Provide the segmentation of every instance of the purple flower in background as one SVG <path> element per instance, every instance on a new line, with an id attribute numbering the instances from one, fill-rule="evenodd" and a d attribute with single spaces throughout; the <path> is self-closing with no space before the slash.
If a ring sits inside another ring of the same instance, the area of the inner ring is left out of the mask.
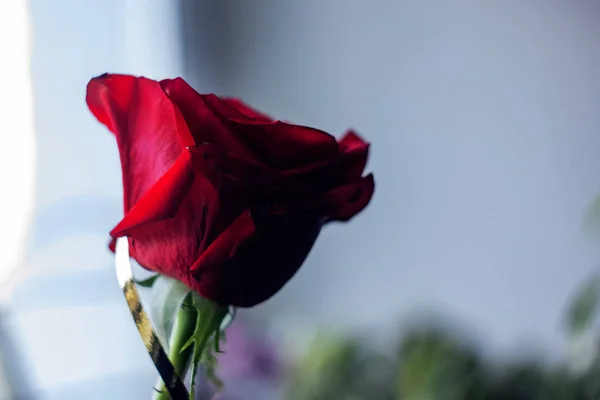
<path id="1" fill-rule="evenodd" d="M 267 338 L 250 335 L 244 325 L 240 320 L 236 320 L 227 330 L 227 340 L 225 346 L 225 353 L 218 355 L 219 363 L 219 372 L 225 381 L 231 380 L 248 379 L 265 380 L 269 381 L 278 379 L 281 366 L 275 345 L 268 343 Z"/>
<path id="2" fill-rule="evenodd" d="M 279 357 L 275 344 L 269 342 L 265 336 L 259 333 L 254 335 L 250 333 L 249 324 L 238 317 L 227 330 L 226 342 L 223 347 L 225 352 L 218 355 L 219 368 L 218 373 L 226 385 L 223 392 L 217 394 L 210 400 L 273 400 L 281 398 L 279 391 L 279 380 L 283 365 Z"/>

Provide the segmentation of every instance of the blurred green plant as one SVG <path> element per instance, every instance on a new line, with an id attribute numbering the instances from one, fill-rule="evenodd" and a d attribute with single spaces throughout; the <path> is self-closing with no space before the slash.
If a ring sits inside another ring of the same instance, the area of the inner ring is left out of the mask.
<path id="1" fill-rule="evenodd" d="M 600 400 L 600 359 L 598 352 L 600 333 L 595 330 L 595 320 L 599 311 L 600 295 L 600 275 L 587 280 L 568 307 L 565 320 L 565 331 L 572 351 L 562 365 L 550 367 L 540 360 L 509 364 L 492 363 L 483 359 L 478 351 L 468 341 L 460 340 L 448 331 L 440 329 L 420 329 L 403 336 L 396 346 L 397 350 L 387 357 L 371 347 L 369 341 L 354 337 L 318 336 L 304 357 L 300 358 L 293 368 L 289 381 L 287 398 L 291 400 Z"/>
<path id="2" fill-rule="evenodd" d="M 393 362 L 384 356 L 366 348 L 365 344 L 355 338 L 348 338 L 319 334 L 305 356 L 294 367 L 292 378 L 289 383 L 288 398 L 292 400 L 360 400 L 364 399 L 377 400 L 393 400 L 392 389 L 389 384 Z"/>
<path id="3" fill-rule="evenodd" d="M 445 399 L 449 400 L 476 399 L 480 398 L 482 369 L 475 351 L 460 342 L 447 333 L 433 329 L 409 334 L 401 343 L 399 356 L 397 360 L 396 389 L 397 398 L 408 400 L 422 400 Z"/>

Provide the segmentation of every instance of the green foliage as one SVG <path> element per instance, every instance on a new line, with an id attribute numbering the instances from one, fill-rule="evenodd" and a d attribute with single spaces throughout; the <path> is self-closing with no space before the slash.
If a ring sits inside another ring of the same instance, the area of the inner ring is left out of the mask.
<path id="1" fill-rule="evenodd" d="M 397 361 L 396 392 L 398 398 L 410 400 L 445 399 L 449 400 L 474 399 L 478 398 L 480 382 L 482 373 L 480 363 L 475 352 L 446 333 L 435 330 L 412 333 L 406 337 L 400 347 L 400 354 Z"/>
<path id="2" fill-rule="evenodd" d="M 391 370 L 392 364 L 384 357 L 374 352 L 368 351 L 359 340 L 352 338 L 342 338 L 326 335 L 320 335 L 314 341 L 307 354 L 295 368 L 293 378 L 290 382 L 289 399 L 294 400 L 360 400 L 364 399 L 375 400 L 392 400 L 392 388 L 386 386 L 389 378 L 384 375 Z M 383 378 L 383 382 L 379 382 Z"/>
<path id="3" fill-rule="evenodd" d="M 592 358 L 582 371 L 574 372 L 569 364 L 555 366 L 551 368 L 539 361 L 504 364 L 486 362 L 468 340 L 459 340 L 447 331 L 436 329 L 421 329 L 404 336 L 396 346 L 395 356 L 386 358 L 367 345 L 367 341 L 354 338 L 323 336 L 317 338 L 304 358 L 300 359 L 293 372 L 288 389 L 288 399 L 293 400 L 600 400 L 600 358 L 597 353 L 600 335 L 592 329 L 600 298 L 600 278 L 588 279 L 568 309 L 566 317 L 567 339 L 573 343 L 592 334 L 592 339 L 583 350 L 583 355 Z"/>

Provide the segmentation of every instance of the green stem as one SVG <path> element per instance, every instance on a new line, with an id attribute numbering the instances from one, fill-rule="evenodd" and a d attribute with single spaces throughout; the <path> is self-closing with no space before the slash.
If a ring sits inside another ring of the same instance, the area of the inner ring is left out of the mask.
<path id="1" fill-rule="evenodd" d="M 197 312 L 193 304 L 192 294 L 188 294 L 185 298 L 177 314 L 171 334 L 170 341 L 169 358 L 174 367 L 175 371 L 183 381 L 188 370 L 193 352 L 193 347 L 189 347 L 182 352 L 182 349 L 188 340 L 193 336 L 196 326 L 197 316 Z M 172 400 L 168 392 L 163 381 L 159 378 L 155 387 L 154 400 Z"/>

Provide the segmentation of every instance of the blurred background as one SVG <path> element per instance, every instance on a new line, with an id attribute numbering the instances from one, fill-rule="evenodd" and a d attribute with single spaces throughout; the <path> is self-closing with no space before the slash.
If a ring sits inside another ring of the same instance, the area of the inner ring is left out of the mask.
<path id="1" fill-rule="evenodd" d="M 600 376 L 593 312 L 598 290 L 594 276 L 600 257 L 599 237 L 583 227 L 588 208 L 600 191 L 600 4 L 594 1 L 560 2 L 529 1 L 471 2 L 320 0 L 220 0 L 11 0 L 0 5 L 3 80 L 0 168 L 2 191 L 0 260 L 0 399 L 148 399 L 156 374 L 132 321 L 114 276 L 113 257 L 107 249 L 108 231 L 122 218 L 120 165 L 114 138 L 90 115 L 83 100 L 88 79 L 105 72 L 129 73 L 158 79 L 183 75 L 199 92 L 238 97 L 278 118 L 317 127 L 336 135 L 352 127 L 373 144 L 369 169 L 375 173 L 377 188 L 371 206 L 346 226 L 328 225 L 301 271 L 279 294 L 255 309 L 239 312 L 222 364 L 226 400 L 317 399 L 598 399 L 599 390 L 593 376 Z"/>

